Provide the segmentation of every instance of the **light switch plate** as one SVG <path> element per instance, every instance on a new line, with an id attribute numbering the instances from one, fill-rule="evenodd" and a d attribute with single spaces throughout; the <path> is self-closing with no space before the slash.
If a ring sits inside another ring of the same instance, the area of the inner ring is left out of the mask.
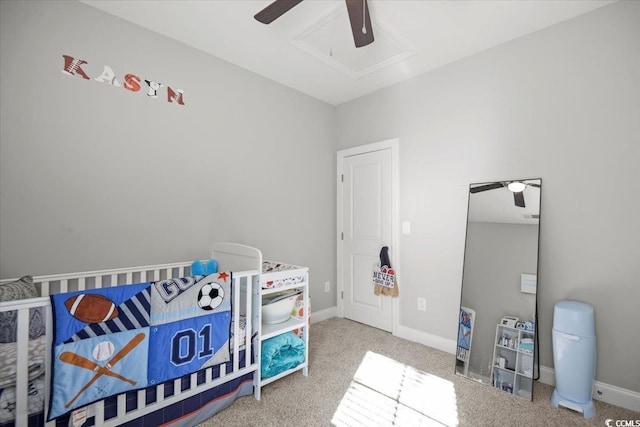
<path id="1" fill-rule="evenodd" d="M 406 221 L 402 223 L 402 234 L 410 234 L 410 222 Z"/>

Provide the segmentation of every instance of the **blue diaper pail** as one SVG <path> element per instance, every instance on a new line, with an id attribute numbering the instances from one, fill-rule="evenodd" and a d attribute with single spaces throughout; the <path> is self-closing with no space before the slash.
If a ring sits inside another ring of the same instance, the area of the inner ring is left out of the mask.
<path id="1" fill-rule="evenodd" d="M 552 335 L 554 366 L 556 387 L 551 398 L 551 404 L 555 407 L 562 406 L 583 413 L 585 418 L 593 418 L 595 414 L 595 409 L 592 397 L 592 389 L 595 377 L 596 359 L 596 343 L 594 309 L 591 305 L 577 301 L 561 301 L 555 304 Z"/>

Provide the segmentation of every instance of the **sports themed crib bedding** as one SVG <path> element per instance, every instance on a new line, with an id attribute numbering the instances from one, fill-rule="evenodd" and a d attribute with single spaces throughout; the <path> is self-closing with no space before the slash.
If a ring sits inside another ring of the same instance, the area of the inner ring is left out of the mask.
<path id="1" fill-rule="evenodd" d="M 52 388 L 57 387 L 65 394 L 79 388 L 74 404 L 65 403 L 65 412 L 82 405 L 89 400 L 79 398 L 84 392 L 100 401 L 104 396 L 105 420 L 117 417 L 117 396 L 107 397 L 125 390 L 127 411 L 135 408 L 137 396 L 134 390 L 165 381 L 161 397 L 156 386 L 145 389 L 147 403 L 174 395 L 179 389 L 184 390 L 219 376 L 222 372 L 231 373 L 235 368 L 232 358 L 234 326 L 231 311 L 231 273 L 222 272 L 205 277 L 198 276 L 60 294 L 50 297 L 54 314 L 54 351 L 58 358 L 54 359 Z M 145 417 L 145 422 L 154 425 L 174 420 L 174 426 L 206 419 L 228 406 L 238 397 L 253 394 L 253 373 L 237 376 L 222 384 Z M 40 426 L 44 424 L 43 413 L 45 394 L 45 354 L 49 352 L 45 334 L 44 306 L 29 309 L 28 370 L 28 400 L 29 426 Z M 0 318 L 0 426 L 13 426 L 16 406 L 17 311 L 2 311 Z M 37 295 L 30 275 L 0 288 L 0 301 L 14 301 Z M 141 353 L 157 371 L 164 368 L 157 365 L 169 359 L 172 366 L 151 380 L 143 380 L 140 358 Z M 238 366 L 245 366 L 246 320 L 241 314 L 238 318 Z M 158 347 L 170 350 L 166 359 L 152 349 L 153 339 L 144 339 L 143 334 L 162 340 L 162 333 L 171 335 L 173 341 Z M 100 383 L 100 376 L 121 379 L 132 387 L 114 387 Z M 92 377 L 81 389 L 79 381 L 85 378 L 73 367 L 86 370 Z M 28 290 L 28 295 L 6 295 L 8 289 Z M 56 419 L 56 425 L 70 425 L 68 414 Z M 186 416 L 183 405 L 199 409 Z M 51 400 L 52 409 L 62 395 Z M 201 368 L 211 366 L 209 375 Z M 67 367 L 55 368 L 62 363 L 71 364 Z M 195 350 L 192 360 L 190 365 L 187 360 Z M 178 383 L 166 379 L 179 378 Z M 56 409 L 51 418 L 59 415 Z M 194 338 L 194 329 L 200 334 Z M 134 335 L 129 341 L 126 335 Z"/>
<path id="2" fill-rule="evenodd" d="M 212 256 L 233 273 L 214 273 L 203 263 L 204 273 L 195 271 L 193 262 L 183 262 L 0 280 L 0 427 L 15 426 L 70 425 L 85 426 L 194 425 L 211 417 L 241 396 L 252 395 L 259 400 L 260 383 L 255 383 L 261 365 L 258 358 L 260 298 L 253 298 L 252 286 L 259 283 L 262 288 L 275 288 L 303 282 L 307 269 L 264 260 L 259 249 L 231 243 L 214 243 Z"/>
<path id="3" fill-rule="evenodd" d="M 208 366 L 230 362 L 231 302 L 231 273 L 224 272 L 201 276 L 197 276 L 51 295 L 54 324 L 51 397 L 49 404 L 48 420 L 57 418 L 75 409 L 120 393 L 147 387 L 190 374 Z"/>

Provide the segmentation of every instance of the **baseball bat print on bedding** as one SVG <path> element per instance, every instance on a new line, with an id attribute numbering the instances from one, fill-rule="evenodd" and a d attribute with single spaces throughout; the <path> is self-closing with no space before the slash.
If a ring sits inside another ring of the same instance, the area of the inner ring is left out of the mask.
<path id="1" fill-rule="evenodd" d="M 129 383 L 133 386 L 135 386 L 136 382 L 121 375 L 112 371 L 106 367 L 101 366 L 96 363 L 89 360 L 75 353 L 69 352 L 64 352 L 60 355 L 60 359 L 64 362 L 90 370 L 109 376 L 116 378 Z"/>
<path id="2" fill-rule="evenodd" d="M 118 362 L 123 358 L 136 347 L 139 343 L 143 341 L 145 337 L 145 333 L 139 333 L 120 350 L 103 368 L 104 370 L 99 370 L 93 378 L 79 390 L 79 391 L 65 406 L 65 408 L 69 408 L 78 397 L 84 392 L 96 381 L 103 375 L 105 370 L 109 370 Z"/>

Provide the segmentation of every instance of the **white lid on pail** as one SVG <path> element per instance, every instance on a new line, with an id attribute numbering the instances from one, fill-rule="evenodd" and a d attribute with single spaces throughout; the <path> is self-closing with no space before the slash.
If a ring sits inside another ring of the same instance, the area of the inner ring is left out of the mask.
<path id="1" fill-rule="evenodd" d="M 595 328 L 594 307 L 588 304 L 579 301 L 567 300 L 556 303 L 554 310 L 553 329 L 557 331 L 579 336 L 590 337 L 595 336 Z"/>

